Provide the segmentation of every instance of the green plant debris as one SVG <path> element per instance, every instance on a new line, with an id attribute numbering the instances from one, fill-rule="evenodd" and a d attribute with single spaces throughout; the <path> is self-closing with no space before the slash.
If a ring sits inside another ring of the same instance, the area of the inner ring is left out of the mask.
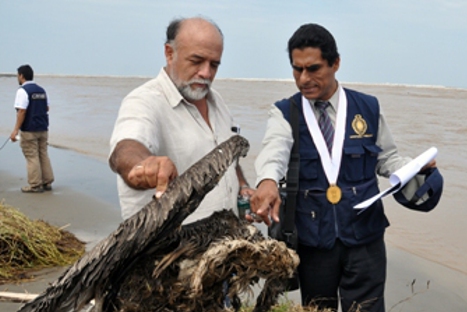
<path id="1" fill-rule="evenodd" d="M 59 266 L 65 266 L 73 263 L 82 256 L 85 251 L 84 243 L 69 232 L 53 226 L 42 220 L 31 220 L 17 209 L 0 202 L 0 284 L 15 282 L 31 278 L 30 273 L 41 269 Z"/>

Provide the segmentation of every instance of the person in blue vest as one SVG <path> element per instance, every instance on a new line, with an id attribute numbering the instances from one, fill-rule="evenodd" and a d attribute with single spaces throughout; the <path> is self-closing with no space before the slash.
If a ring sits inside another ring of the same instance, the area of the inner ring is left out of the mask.
<path id="1" fill-rule="evenodd" d="M 22 192 L 27 193 L 39 193 L 52 190 L 52 184 L 54 177 L 48 153 L 48 137 L 49 117 L 48 113 L 49 109 L 47 94 L 43 88 L 36 84 L 33 80 L 34 72 L 30 65 L 22 65 L 17 70 L 17 75 L 18 81 L 21 87 L 17 90 L 14 107 L 17 110 L 15 127 L 10 136 L 11 141 L 15 143 L 20 132 L 20 145 L 27 162 L 28 181 L 29 185 L 21 188 Z"/>
<path id="2" fill-rule="evenodd" d="M 249 216 L 249 221 L 255 221 L 258 217 L 269 226 L 272 220 L 279 222 L 279 210 L 281 201 L 278 190 L 278 182 L 286 175 L 292 147 L 294 143 L 290 117 L 290 106 L 295 104 L 298 111 L 299 151 L 299 191 L 296 199 L 295 222 L 298 235 L 297 252 L 300 258 L 298 272 L 303 305 L 316 305 L 320 308 L 338 309 L 339 301 L 343 312 L 358 308 L 363 311 L 385 311 L 384 300 L 384 289 L 386 277 L 386 253 L 384 239 L 384 232 L 389 223 L 384 213 L 382 202 L 378 200 L 365 210 L 357 211 L 353 206 L 379 193 L 377 175 L 387 177 L 412 159 L 400 156 L 376 97 L 345 88 L 337 81 L 335 76 L 340 64 L 340 58 L 335 41 L 331 33 L 318 24 L 304 24 L 293 34 L 288 43 L 288 51 L 295 81 L 299 91 L 289 99 L 278 101 L 271 107 L 262 149 L 254 163 L 257 173 L 256 190 L 250 202 L 255 218 Z M 442 179 L 436 168 L 436 161 L 431 161 L 400 191 L 402 195 L 396 200 L 410 208 L 425 211 L 432 209 L 438 202 L 442 187 Z M 416 197 L 414 192 L 425 186 L 425 193 Z"/>

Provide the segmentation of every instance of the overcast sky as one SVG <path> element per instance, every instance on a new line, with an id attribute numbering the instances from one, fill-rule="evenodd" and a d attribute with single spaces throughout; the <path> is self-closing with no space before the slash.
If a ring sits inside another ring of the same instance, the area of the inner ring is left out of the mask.
<path id="1" fill-rule="evenodd" d="M 165 63 L 163 48 L 166 26 L 175 17 L 189 17 L 199 15 L 209 17 L 219 25 L 225 36 L 225 50 L 217 78 L 249 78 L 292 79 L 292 74 L 286 50 L 287 40 L 300 25 L 311 22 L 323 25 L 334 34 L 341 57 L 341 66 L 336 78 L 343 82 L 385 83 L 419 85 L 431 85 L 467 88 L 467 0 L 302 0 L 129 0 L 0 0 L 0 73 L 14 73 L 19 65 L 29 63 L 37 74 L 142 76 L 154 77 Z"/>

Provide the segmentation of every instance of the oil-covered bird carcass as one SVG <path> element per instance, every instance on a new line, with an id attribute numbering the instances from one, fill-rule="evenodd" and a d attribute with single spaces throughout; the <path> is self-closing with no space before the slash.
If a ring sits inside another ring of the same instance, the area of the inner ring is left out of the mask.
<path id="1" fill-rule="evenodd" d="M 285 290 L 287 278 L 291 277 L 298 264 L 298 256 L 283 243 L 266 238 L 252 225 L 226 210 L 214 213 L 211 217 L 183 226 L 182 221 L 196 209 L 206 194 L 214 188 L 230 165 L 246 154 L 249 146 L 247 141 L 240 136 L 234 136 L 217 147 L 173 181 L 159 200 L 154 199 L 135 215 L 121 223 L 119 227 L 73 265 L 37 298 L 21 307 L 19 312 L 54 312 L 79 311 L 94 299 L 94 306 L 91 311 L 97 312 L 178 311 L 227 311 L 241 307 L 240 295 L 251 292 L 251 287 L 265 278 L 264 286 L 256 301 L 255 311 L 268 311 Z M 232 309 L 225 306 L 226 297 L 232 301 Z"/>

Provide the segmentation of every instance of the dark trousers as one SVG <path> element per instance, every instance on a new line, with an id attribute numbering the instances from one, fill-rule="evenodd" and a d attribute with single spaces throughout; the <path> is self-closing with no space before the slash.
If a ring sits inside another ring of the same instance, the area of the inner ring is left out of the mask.
<path id="1" fill-rule="evenodd" d="M 303 245 L 299 245 L 297 251 L 300 258 L 299 273 L 302 304 L 306 306 L 313 304 L 321 308 L 338 309 L 338 292 L 340 297 L 342 312 L 355 311 L 359 306 L 361 310 L 368 312 L 384 312 L 384 288 L 386 276 L 386 253 L 384 240 L 382 238 L 366 245 L 354 247 L 347 247 L 340 240 L 336 240 L 334 247 L 330 250 L 316 248 Z"/>

